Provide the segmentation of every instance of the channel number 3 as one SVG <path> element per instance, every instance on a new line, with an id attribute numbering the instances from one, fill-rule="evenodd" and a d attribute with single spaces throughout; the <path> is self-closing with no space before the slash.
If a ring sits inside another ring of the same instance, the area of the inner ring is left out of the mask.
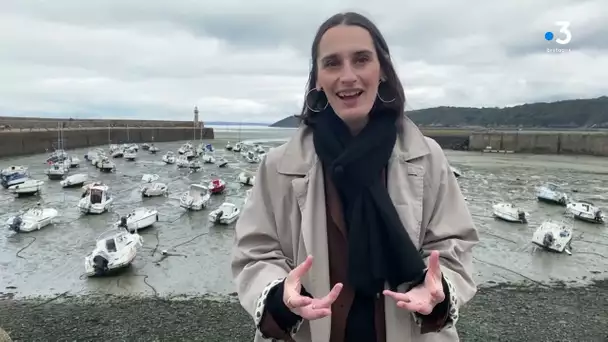
<path id="1" fill-rule="evenodd" d="M 560 28 L 559 32 L 565 35 L 564 39 L 560 38 L 556 38 L 555 42 L 562 45 L 566 45 L 567 44 L 571 41 L 572 37 L 571 31 L 569 30 L 570 24 L 570 22 L 564 21 L 559 21 L 554 23 L 556 24 L 556 25 L 560 27 Z"/>

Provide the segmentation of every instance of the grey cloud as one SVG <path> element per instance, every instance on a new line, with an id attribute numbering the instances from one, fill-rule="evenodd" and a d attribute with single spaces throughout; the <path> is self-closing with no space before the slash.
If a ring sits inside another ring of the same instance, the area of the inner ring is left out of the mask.
<path id="1" fill-rule="evenodd" d="M 190 118 L 192 107 L 197 104 L 206 118 L 237 121 L 243 118 L 271 121 L 298 111 L 303 97 L 309 62 L 310 43 L 317 27 L 325 19 L 338 11 L 355 10 L 370 15 L 386 36 L 408 96 L 408 108 L 415 109 L 441 105 L 500 106 L 544 99 L 599 96 L 608 93 L 604 80 L 608 77 L 607 31 L 608 8 L 602 0 L 584 1 L 553 0 L 488 2 L 437 0 L 414 2 L 387 0 L 372 3 L 361 0 L 350 1 L 347 6 L 337 0 L 295 2 L 264 0 L 250 2 L 233 0 L 215 1 L 176 0 L 172 1 L 117 0 L 91 1 L 70 0 L 36 1 L 11 1 L 0 14 L 0 75 L 0 108 L 5 114 L 70 113 L 77 115 L 128 115 Z M 572 21 L 572 53 L 547 54 L 543 34 L 558 20 Z"/>

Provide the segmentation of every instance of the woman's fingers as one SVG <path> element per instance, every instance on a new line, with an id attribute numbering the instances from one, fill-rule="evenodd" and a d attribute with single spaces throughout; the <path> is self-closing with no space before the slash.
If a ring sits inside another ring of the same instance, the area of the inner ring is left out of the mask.
<path id="1" fill-rule="evenodd" d="M 331 306 L 335 301 L 338 297 L 343 287 L 342 283 L 338 283 L 334 285 L 334 286 L 328 294 L 322 298 L 319 299 L 313 303 L 313 308 L 316 309 L 331 308 Z"/>
<path id="2" fill-rule="evenodd" d="M 313 257 L 309 255 L 306 259 L 304 259 L 306 260 L 296 267 L 289 273 L 288 278 L 295 280 L 298 280 L 304 276 L 308 271 L 311 267 L 313 262 Z"/>
<path id="3" fill-rule="evenodd" d="M 291 309 L 295 309 L 310 305 L 311 305 L 313 299 L 309 297 L 300 295 L 299 294 L 295 294 L 288 297 L 285 302 L 286 306 Z"/>

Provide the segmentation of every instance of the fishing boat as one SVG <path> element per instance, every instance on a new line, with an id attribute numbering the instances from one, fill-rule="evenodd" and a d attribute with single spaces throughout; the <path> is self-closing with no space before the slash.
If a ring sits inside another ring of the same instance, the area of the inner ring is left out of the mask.
<path id="1" fill-rule="evenodd" d="M 592 223 L 598 223 L 600 224 L 605 222 L 605 217 L 600 209 L 592 203 L 587 201 L 580 201 L 568 203 L 566 211 L 571 214 L 575 218 L 584 221 Z"/>
<path id="2" fill-rule="evenodd" d="M 210 200 L 210 195 L 209 190 L 205 186 L 198 184 L 191 184 L 189 191 L 185 192 L 180 198 L 180 207 L 190 210 L 201 210 L 205 208 L 208 204 Z"/>
<path id="3" fill-rule="evenodd" d="M 78 204 L 78 207 L 82 213 L 87 214 L 101 214 L 109 210 L 113 202 L 113 198 L 109 192 L 109 187 L 105 185 L 97 183 L 87 186 L 86 190 Z"/>
<path id="4" fill-rule="evenodd" d="M 549 203 L 558 204 L 565 207 L 568 201 L 568 197 L 566 193 L 560 190 L 559 186 L 553 183 L 548 183 L 539 187 L 537 190 L 537 196 L 538 200 Z"/>
<path id="5" fill-rule="evenodd" d="M 11 186 L 7 189 L 12 193 L 18 196 L 28 196 L 38 194 L 45 182 L 39 180 L 31 179 L 27 179 L 25 182 Z"/>
<path id="6" fill-rule="evenodd" d="M 241 172 L 238 176 L 238 182 L 244 185 L 253 186 L 255 183 L 255 176 L 252 175 L 246 172 Z"/>
<path id="7" fill-rule="evenodd" d="M 493 213 L 495 217 L 499 218 L 508 222 L 524 223 L 528 223 L 528 216 L 529 216 L 527 212 L 511 203 L 500 203 L 493 205 Z"/>
<path id="8" fill-rule="evenodd" d="M 564 222 L 557 223 L 559 222 L 548 220 L 542 223 L 535 231 L 532 238 L 532 243 L 546 250 L 560 253 L 565 252 L 571 255 L 571 241 L 573 237 L 573 231 L 572 226 L 568 225 Z"/>
<path id="9" fill-rule="evenodd" d="M 230 224 L 236 221 L 240 215 L 240 211 L 238 207 L 232 203 L 224 202 L 220 207 L 216 209 L 209 213 L 209 221 L 215 224 L 226 224 L 224 225 Z"/>
<path id="10" fill-rule="evenodd" d="M 126 228 L 131 232 L 150 227 L 158 221 L 158 211 L 154 209 L 145 208 L 141 207 L 143 208 L 138 208 L 132 211 L 128 214 L 120 219 L 116 224 L 119 227 Z"/>
<path id="11" fill-rule="evenodd" d="M 17 232 L 31 232 L 45 227 L 53 223 L 53 221 L 58 215 L 58 211 L 53 208 L 41 208 L 39 202 L 37 207 L 29 209 L 14 216 L 9 218 L 6 222 L 10 230 Z"/>

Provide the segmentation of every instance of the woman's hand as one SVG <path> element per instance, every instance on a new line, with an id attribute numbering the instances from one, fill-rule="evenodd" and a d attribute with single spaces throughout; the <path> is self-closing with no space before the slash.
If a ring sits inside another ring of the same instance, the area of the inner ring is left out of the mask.
<path id="1" fill-rule="evenodd" d="M 301 279 L 308 271 L 312 267 L 313 257 L 309 255 L 304 262 L 292 270 L 285 279 L 284 284 L 283 300 L 286 306 L 294 313 L 307 320 L 314 320 L 331 315 L 331 306 L 338 297 L 342 289 L 342 283 L 337 283 L 326 296 L 320 299 L 307 297 L 300 294 L 302 288 Z"/>
<path id="2" fill-rule="evenodd" d="M 443 290 L 442 277 L 442 273 L 439 264 L 439 253 L 436 251 L 432 251 L 429 258 L 428 269 L 423 283 L 413 288 L 409 291 L 405 293 L 400 293 L 387 290 L 383 290 L 383 294 L 392 298 L 397 301 L 397 306 L 404 309 L 424 315 L 429 315 L 437 304 L 442 303 L 445 299 L 445 295 Z"/>

